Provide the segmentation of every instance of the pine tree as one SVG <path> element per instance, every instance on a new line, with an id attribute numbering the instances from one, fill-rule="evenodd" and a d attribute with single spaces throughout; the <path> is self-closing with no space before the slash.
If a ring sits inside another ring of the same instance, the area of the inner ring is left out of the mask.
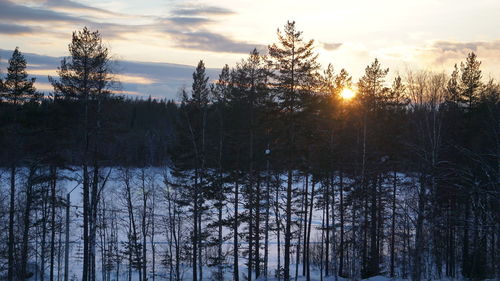
<path id="1" fill-rule="evenodd" d="M 83 260 L 82 281 L 95 281 L 95 257 L 97 207 L 99 199 L 98 189 L 99 181 L 99 168 L 97 156 L 99 152 L 100 138 L 102 122 L 101 109 L 102 102 L 110 96 L 113 81 L 109 51 L 102 42 L 101 35 L 98 31 L 90 31 L 86 26 L 82 30 L 73 32 L 72 40 L 68 47 L 71 56 L 62 60 L 58 71 L 59 79 L 48 77 L 54 88 L 54 97 L 57 101 L 61 96 L 66 100 L 79 102 L 81 106 L 81 118 L 79 126 L 81 130 L 81 144 L 83 179 L 83 229 L 84 245 Z M 93 179 L 91 182 L 89 169 L 89 165 L 93 165 Z"/>
<path id="2" fill-rule="evenodd" d="M 461 63 L 460 68 L 461 72 L 460 83 L 461 81 L 462 92 L 460 98 L 460 102 L 470 110 L 478 102 L 480 93 L 479 91 L 482 85 L 481 80 L 482 76 L 480 68 L 481 62 L 477 60 L 476 54 L 472 52 L 468 54 L 465 63 Z"/>
<path id="3" fill-rule="evenodd" d="M 34 88 L 35 78 L 29 78 L 26 70 L 27 64 L 26 60 L 17 47 L 16 47 L 9 62 L 7 75 L 4 82 L 2 83 L 3 87 L 3 91 L 0 91 L 1 97 L 6 101 L 15 104 L 22 104 L 26 102 L 34 102 L 39 101 L 42 95 Z"/>
<path id="4" fill-rule="evenodd" d="M 205 205 L 206 196 L 209 177 L 207 170 L 207 150 L 209 137 L 207 128 L 209 103 L 210 103 L 210 90 L 208 82 L 209 78 L 206 74 L 204 62 L 200 60 L 193 74 L 193 79 L 191 95 L 184 89 L 182 93 L 182 102 L 180 107 L 181 117 L 178 128 L 179 136 L 178 146 L 176 150 L 173 154 L 173 163 L 174 177 L 178 183 L 177 185 L 182 188 L 185 195 L 182 203 L 191 207 L 193 223 L 192 234 L 192 250 L 193 280 L 201 280 L 203 276 L 202 267 L 202 262 L 203 238 L 208 234 L 202 231 L 202 218 Z"/>
<path id="5" fill-rule="evenodd" d="M 6 102 L 15 106 L 21 106 L 26 103 L 39 101 L 42 95 L 37 92 L 34 86 L 35 78 L 29 78 L 26 70 L 27 62 L 17 47 L 13 53 L 8 66 L 6 79 L 0 85 L 0 98 Z M 9 226 L 8 249 L 9 256 L 8 259 L 8 272 L 7 280 L 15 280 L 15 254 L 16 249 L 15 244 L 15 234 L 14 229 L 15 225 L 15 213 L 16 177 L 17 167 L 19 160 L 19 156 L 21 146 L 18 144 L 21 140 L 19 134 L 22 129 L 20 125 L 20 112 L 14 112 L 12 122 L 9 126 L 10 131 L 10 139 L 13 145 L 8 152 L 11 159 L 9 159 L 11 173 L 10 188 Z M 21 267 L 21 271 L 25 269 Z"/>
<path id="6" fill-rule="evenodd" d="M 365 109 L 369 111 L 373 111 L 377 109 L 382 103 L 385 95 L 388 90 L 384 85 L 385 78 L 389 70 L 389 68 L 383 69 L 378 59 L 375 59 L 373 63 L 365 68 L 365 75 L 359 80 L 358 85 L 358 89 L 362 103 L 365 105 Z"/>
<path id="7" fill-rule="evenodd" d="M 298 158 L 296 146 L 296 132 L 298 125 L 298 116 L 302 109 L 303 103 L 312 93 L 316 87 L 318 78 L 317 73 L 319 67 L 313 46 L 315 40 L 304 41 L 302 37 L 302 32 L 297 30 L 294 21 L 290 22 L 285 25 L 283 33 L 278 28 L 278 43 L 269 46 L 269 54 L 274 71 L 273 76 L 277 102 L 282 115 L 280 116 L 284 132 L 284 143 L 286 169 L 287 173 L 286 206 L 285 242 L 284 255 L 284 267 L 285 281 L 290 281 L 290 258 L 292 217 L 292 200 L 293 192 L 292 188 L 293 180 L 293 171 L 297 168 L 296 163 L 296 159 Z"/>

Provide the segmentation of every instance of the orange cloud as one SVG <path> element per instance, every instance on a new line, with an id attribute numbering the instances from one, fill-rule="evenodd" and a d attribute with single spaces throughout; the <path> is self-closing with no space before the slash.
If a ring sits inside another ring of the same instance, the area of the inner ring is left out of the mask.
<path id="1" fill-rule="evenodd" d="M 135 75 L 120 74 L 116 74 L 115 77 L 117 81 L 124 83 L 143 84 L 152 84 L 158 82 L 155 80 L 147 77 Z"/>

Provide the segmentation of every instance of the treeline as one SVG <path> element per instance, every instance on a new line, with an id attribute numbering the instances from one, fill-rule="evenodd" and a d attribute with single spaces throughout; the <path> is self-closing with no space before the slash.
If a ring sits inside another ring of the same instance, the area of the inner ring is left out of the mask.
<path id="1" fill-rule="evenodd" d="M 58 78 L 50 78 L 55 90 L 50 97 L 42 99 L 27 76 L 23 57 L 16 49 L 3 84 L 0 116 L 4 190 L 9 190 L 1 204 L 2 236 L 2 267 L 10 281 L 29 276 L 27 264 L 36 260 L 42 271 L 49 267 L 51 281 L 62 271 L 56 264 L 56 237 L 61 234 L 64 205 L 62 178 L 65 170 L 74 169 L 82 190 L 82 280 L 133 278 L 136 271 L 139 280 L 160 278 L 159 263 L 170 280 L 192 279 L 235 280 L 274 277 L 286 280 L 303 276 L 308 280 L 340 275 L 354 280 L 378 275 L 415 280 L 449 278 L 483 279 L 500 277 L 500 161 L 500 87 L 496 81 L 484 81 L 476 55 L 472 53 L 449 74 L 422 71 L 408 72 L 387 82 L 388 70 L 376 60 L 366 67 L 365 74 L 355 83 L 344 68 L 336 73 L 331 65 L 322 71 L 314 51 L 314 40 L 304 40 L 292 21 L 278 31 L 277 43 L 270 45 L 265 55 L 255 50 L 234 67 L 225 66 L 216 81 L 211 83 L 201 60 L 193 74 L 192 89 L 184 89 L 179 103 L 150 100 L 130 100 L 114 96 L 108 50 L 102 46 L 99 33 L 87 29 L 73 34 L 69 57 L 61 62 Z M 111 171 L 115 166 L 119 195 L 102 192 L 109 182 Z M 343 98 L 344 89 L 354 89 L 356 95 L 351 99 Z M 119 209 L 124 210 L 126 220 L 120 221 L 115 215 Z M 167 242 L 163 248 L 154 243 L 159 237 Z M 33 237 L 43 245 L 35 246 L 27 241 Z M 164 167 L 161 174 L 147 167 Z M 161 189 L 154 177 L 160 177 Z"/>

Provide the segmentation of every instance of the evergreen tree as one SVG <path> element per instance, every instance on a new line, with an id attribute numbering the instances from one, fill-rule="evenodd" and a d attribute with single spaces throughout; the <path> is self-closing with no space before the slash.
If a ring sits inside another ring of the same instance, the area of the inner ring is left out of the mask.
<path id="1" fill-rule="evenodd" d="M 101 35 L 98 31 L 90 31 L 86 26 L 83 30 L 73 32 L 72 40 L 68 47 L 71 56 L 62 60 L 58 71 L 59 79 L 48 77 L 54 88 L 54 97 L 57 101 L 62 96 L 66 101 L 72 100 L 79 101 L 81 117 L 77 126 L 81 129 L 80 134 L 81 153 L 83 176 L 83 231 L 84 243 L 82 281 L 95 281 L 95 259 L 97 207 L 99 200 L 98 188 L 99 182 L 99 168 L 98 157 L 102 124 L 102 103 L 109 97 L 113 81 L 109 51 L 102 42 Z M 90 180 L 89 165 L 93 165 L 93 181 Z"/>
<path id="2" fill-rule="evenodd" d="M 476 54 L 472 52 L 468 54 L 465 63 L 461 63 L 460 67 L 461 73 L 460 81 L 462 89 L 461 90 L 460 102 L 469 109 L 471 109 L 478 102 L 480 93 L 480 89 L 482 85 L 481 80 L 482 76 L 480 68 L 481 62 L 477 60 Z"/>
<path id="3" fill-rule="evenodd" d="M 17 47 L 16 47 L 9 62 L 7 75 L 4 82 L 0 84 L 3 85 L 3 91 L 0 91 L 1 97 L 6 101 L 15 104 L 15 105 L 27 102 L 34 102 L 39 101 L 42 95 L 36 91 L 34 85 L 36 78 L 29 78 L 26 69 L 27 63 L 24 57 Z"/>
<path id="4" fill-rule="evenodd" d="M 284 259 L 284 275 L 285 281 L 290 281 L 290 255 L 292 227 L 292 223 L 291 218 L 292 214 L 293 178 L 293 171 L 297 168 L 296 161 L 299 157 L 296 153 L 298 152 L 296 147 L 297 139 L 296 131 L 298 128 L 298 119 L 304 103 L 313 92 L 317 85 L 319 65 L 317 61 L 317 56 L 314 52 L 314 40 L 304 41 L 302 37 L 302 32 L 297 30 L 294 21 L 289 21 L 285 26 L 283 32 L 278 29 L 277 33 L 278 37 L 278 43 L 269 46 L 269 54 L 274 72 L 272 76 L 274 80 L 275 92 L 278 106 L 281 113 L 280 120 L 283 130 L 284 155 L 285 169 L 287 173 L 286 204 L 286 211 Z"/>

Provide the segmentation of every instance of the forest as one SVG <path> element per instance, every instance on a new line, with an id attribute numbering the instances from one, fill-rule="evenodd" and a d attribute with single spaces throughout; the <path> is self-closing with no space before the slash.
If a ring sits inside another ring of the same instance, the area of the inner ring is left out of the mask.
<path id="1" fill-rule="evenodd" d="M 447 72 L 411 69 L 403 73 L 391 73 L 377 58 L 367 64 L 363 77 L 355 82 L 347 70 L 319 65 L 314 40 L 307 39 L 291 20 L 278 30 L 276 41 L 263 50 L 249 50 L 249 55 L 233 66 L 224 65 L 218 77 L 207 77 L 203 60 L 193 69 L 192 86 L 179 89 L 179 100 L 131 98 L 120 94 L 111 54 L 99 32 L 85 28 L 74 32 L 68 46 L 69 55 L 62 60 L 55 77 L 48 77 L 54 89 L 49 94 L 38 91 L 27 69 L 29 64 L 17 47 L 0 77 L 0 280 L 96 281 L 131 280 L 235 280 L 360 280 L 378 276 L 402 280 L 500 280 L 500 83 L 483 77 L 480 59 L 472 52 Z"/>

